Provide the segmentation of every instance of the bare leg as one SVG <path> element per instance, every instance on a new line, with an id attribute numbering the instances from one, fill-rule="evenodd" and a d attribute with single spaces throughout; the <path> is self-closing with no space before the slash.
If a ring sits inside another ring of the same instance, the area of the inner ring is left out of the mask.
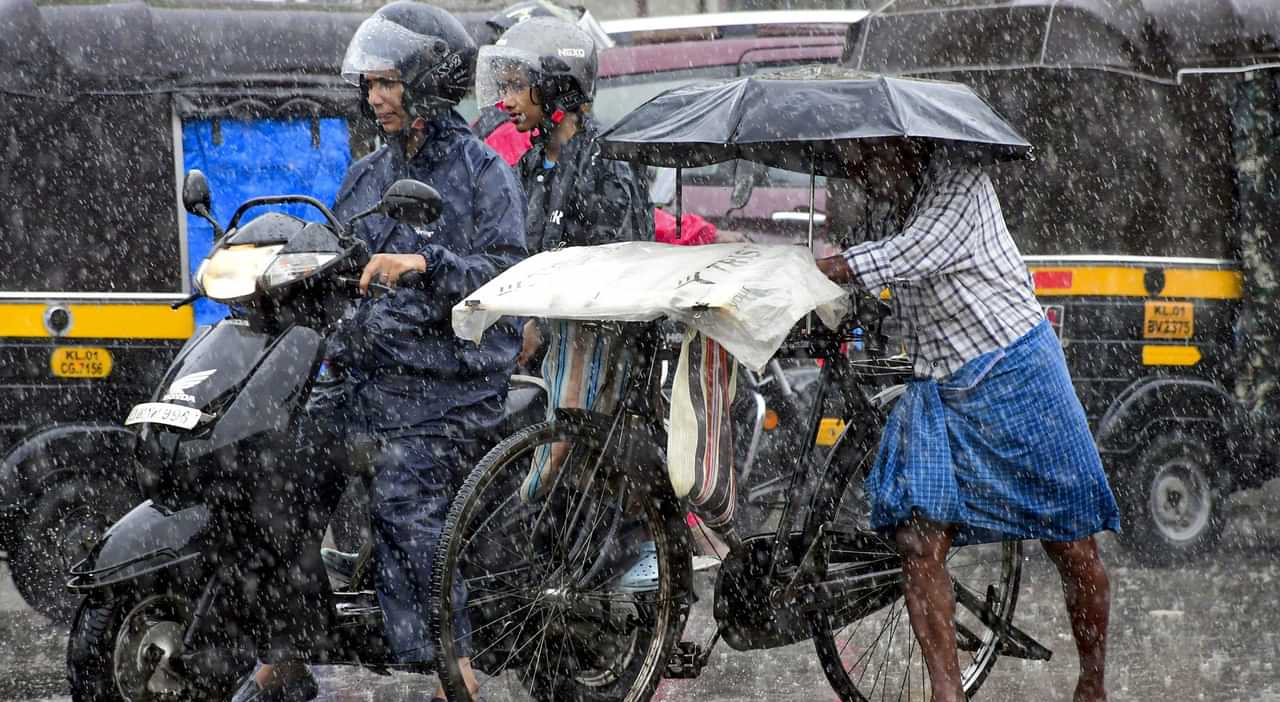
<path id="1" fill-rule="evenodd" d="M 905 598 L 912 629 L 919 644 L 929 672 L 933 702 L 962 702 L 965 698 L 961 681 L 954 622 L 955 600 L 953 586 L 945 565 L 945 558 L 954 537 L 945 525 L 917 519 L 900 526 L 895 535 L 898 548 L 902 556 L 905 581 Z"/>
<path id="2" fill-rule="evenodd" d="M 1062 580 L 1065 599 L 1080 662 L 1081 670 L 1074 696 L 1074 702 L 1105 702 L 1105 654 L 1110 602 L 1109 581 L 1095 541 L 1091 537 L 1071 542 L 1042 542 L 1044 550 L 1057 567 Z"/>
<path id="3" fill-rule="evenodd" d="M 479 683 L 471 666 L 469 657 L 466 657 L 458 659 L 459 667 L 462 672 L 464 683 L 473 699 L 478 697 L 479 691 Z M 433 694 L 433 698 L 446 699 L 445 691 L 441 683 Z"/>
<path id="4" fill-rule="evenodd" d="M 307 666 L 305 662 L 300 660 L 290 660 L 275 664 L 263 663 L 254 673 L 255 680 L 259 687 L 263 689 L 281 684 L 294 678 L 305 675 L 307 671 Z"/>

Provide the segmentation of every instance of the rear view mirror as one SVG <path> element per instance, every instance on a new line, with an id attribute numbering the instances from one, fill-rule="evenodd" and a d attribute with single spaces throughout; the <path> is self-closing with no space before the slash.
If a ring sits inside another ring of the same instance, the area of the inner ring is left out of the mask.
<path id="1" fill-rule="evenodd" d="M 443 201 L 435 189 L 419 181 L 408 179 L 395 181 L 387 190 L 377 208 L 380 213 L 405 223 L 415 225 L 424 225 L 435 221 L 440 215 L 443 209 Z"/>
<path id="2" fill-rule="evenodd" d="M 730 204 L 733 209 L 741 209 L 748 203 L 757 181 L 762 179 L 767 169 L 764 165 L 756 162 L 744 160 L 737 160 L 735 164 L 733 189 L 730 198 Z"/>
<path id="3" fill-rule="evenodd" d="M 204 174 L 199 169 L 193 169 L 186 174 L 183 186 L 182 195 L 184 208 L 188 212 L 203 217 L 208 217 L 211 212 L 211 196 L 208 181 Z"/>

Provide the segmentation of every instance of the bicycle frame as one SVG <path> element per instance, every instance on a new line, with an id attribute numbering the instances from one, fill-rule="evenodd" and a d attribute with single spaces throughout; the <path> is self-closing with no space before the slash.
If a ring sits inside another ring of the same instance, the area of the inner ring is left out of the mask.
<path id="1" fill-rule="evenodd" d="M 862 394 L 849 391 L 862 387 L 880 375 L 904 375 L 904 371 L 878 362 L 888 345 L 881 326 L 887 310 L 878 302 L 874 324 L 862 325 L 856 312 L 839 330 L 831 331 L 820 325 L 804 325 L 810 329 L 804 336 L 789 338 L 777 355 L 784 358 L 807 358 L 822 361 L 815 397 L 808 411 L 800 454 L 796 458 L 796 468 L 791 475 L 781 518 L 774 534 L 769 561 L 769 579 L 773 580 L 778 570 L 798 566 L 813 559 L 802 559 L 802 563 L 792 563 L 789 546 L 794 522 L 800 510 L 796 503 L 803 497 L 803 489 L 819 468 L 814 461 L 814 450 L 823 417 L 823 408 L 832 386 L 845 392 L 855 405 L 862 405 L 857 414 L 871 414 L 873 408 Z M 644 373 L 635 373 L 629 378 L 614 418 L 613 435 L 625 437 L 627 432 L 616 432 L 618 422 L 628 415 L 638 418 L 657 436 L 666 436 L 661 390 L 664 377 L 661 363 L 675 358 L 670 349 L 678 344 L 675 331 L 662 322 L 629 325 L 636 329 L 633 339 L 638 358 L 649 359 Z M 868 329 L 868 351 L 873 371 L 860 371 L 842 351 L 843 344 L 855 340 L 852 330 L 860 326 Z M 801 572 L 796 572 L 791 584 L 797 582 Z M 625 451 L 626 446 L 614 446 Z M 814 544 L 805 544 L 807 550 Z"/>

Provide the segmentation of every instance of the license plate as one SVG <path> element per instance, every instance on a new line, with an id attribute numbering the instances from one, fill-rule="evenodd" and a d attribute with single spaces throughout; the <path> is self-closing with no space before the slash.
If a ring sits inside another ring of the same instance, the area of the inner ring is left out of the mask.
<path id="1" fill-rule="evenodd" d="M 125 422 L 125 425 L 148 423 L 156 423 L 190 430 L 199 422 L 203 415 L 200 409 L 173 404 L 152 402 L 140 404 L 133 407 Z"/>
<path id="2" fill-rule="evenodd" d="M 50 357 L 50 371 L 54 376 L 62 378 L 104 378 L 110 375 L 112 368 L 112 355 L 107 349 L 98 347 L 56 347 Z"/>
<path id="3" fill-rule="evenodd" d="M 1192 338 L 1194 328 L 1194 308 L 1192 302 L 1178 302 L 1146 301 L 1145 306 L 1143 332 L 1143 337 L 1147 339 L 1176 339 L 1183 340 Z"/>

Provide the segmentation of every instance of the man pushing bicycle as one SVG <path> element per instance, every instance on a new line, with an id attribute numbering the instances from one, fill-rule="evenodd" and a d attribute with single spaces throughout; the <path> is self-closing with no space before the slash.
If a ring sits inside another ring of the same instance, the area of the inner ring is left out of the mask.
<path id="1" fill-rule="evenodd" d="M 1105 701 L 1104 669 L 1110 586 L 1092 534 L 1119 529 L 1119 513 L 1057 339 L 1035 298 L 1031 277 L 1006 226 L 991 180 L 977 167 L 930 159 L 925 147 L 909 142 L 904 148 L 870 147 L 847 165 L 850 178 L 860 182 L 873 198 L 895 202 L 898 232 L 880 240 L 861 243 L 818 263 L 830 279 L 875 291 L 891 285 L 914 361 L 914 379 L 889 417 L 867 485 L 872 504 L 871 527 L 892 534 L 903 557 L 906 605 L 930 674 L 933 699 L 940 702 L 965 700 L 956 648 L 955 597 L 944 560 L 951 546 L 1012 540 L 1039 539 L 1061 576 L 1081 666 L 1075 702 Z"/>

